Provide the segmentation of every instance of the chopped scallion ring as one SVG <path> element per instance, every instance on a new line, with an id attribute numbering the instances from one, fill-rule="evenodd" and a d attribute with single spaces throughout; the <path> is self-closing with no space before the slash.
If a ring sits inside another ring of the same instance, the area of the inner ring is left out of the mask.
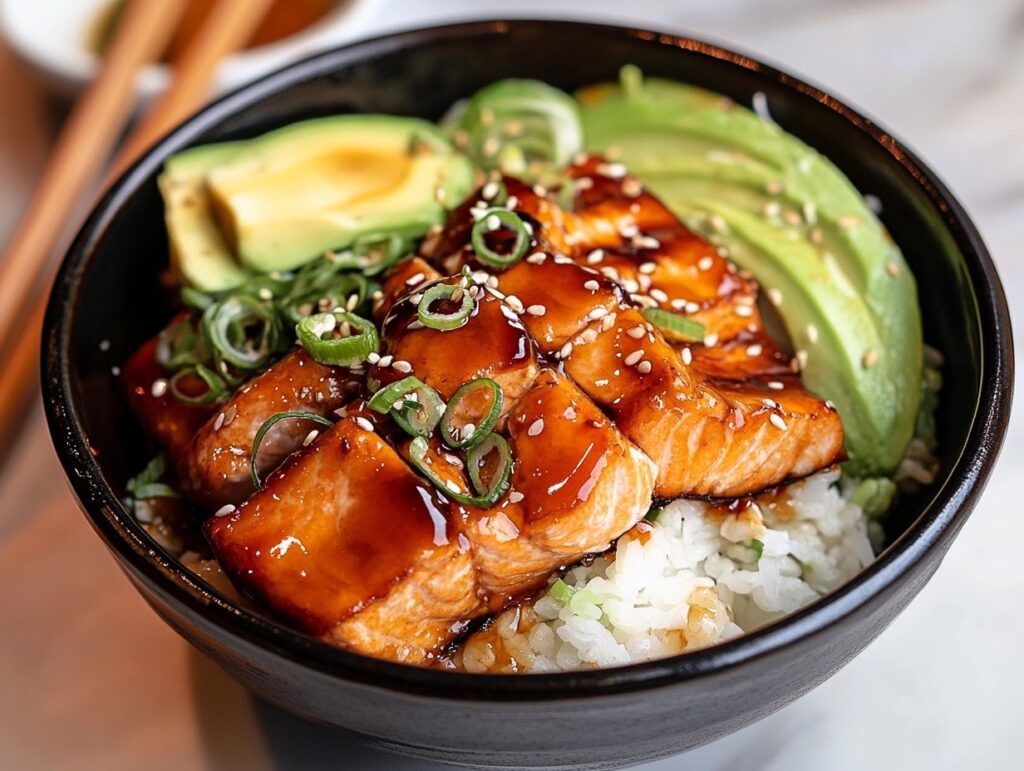
<path id="1" fill-rule="evenodd" d="M 516 214 L 508 209 L 491 208 L 483 212 L 481 217 L 474 225 L 471 232 L 471 242 L 479 261 L 494 267 L 507 267 L 516 263 L 525 255 L 529 247 L 530 234 L 523 220 Z M 507 254 L 500 253 L 490 248 L 486 242 L 486 236 L 493 231 L 506 228 L 515 234 L 515 240 Z"/>
<path id="2" fill-rule="evenodd" d="M 262 485 L 259 475 L 257 465 L 258 450 L 267 433 L 279 422 L 286 419 L 305 419 L 324 426 L 330 427 L 334 425 L 332 420 L 315 413 L 300 411 L 283 411 L 270 417 L 262 423 L 254 438 L 250 455 L 250 471 L 254 488 L 259 489 Z"/>
<path id="3" fill-rule="evenodd" d="M 173 375 L 168 382 L 168 389 L 174 398 L 178 401 L 191 406 L 207 405 L 225 399 L 229 394 L 224 379 L 215 372 L 200 363 L 180 370 Z M 182 388 L 183 382 L 186 378 L 202 380 L 206 386 L 206 390 L 198 394 L 192 393 Z"/>
<path id="4" fill-rule="evenodd" d="M 433 432 L 445 411 L 445 405 L 439 394 L 432 388 L 414 376 L 409 376 L 380 389 L 368 400 L 368 406 L 376 412 L 390 413 L 397 424 L 412 437 L 427 437 Z"/>
<path id="5" fill-rule="evenodd" d="M 203 313 L 202 326 L 208 342 L 213 350 L 214 359 L 219 369 L 223 364 L 228 364 L 242 370 L 250 371 L 264 368 L 283 348 L 286 343 L 278 314 L 273 308 L 249 295 L 232 295 L 210 305 Z"/>
<path id="6" fill-rule="evenodd" d="M 157 481 L 166 473 L 168 463 L 166 453 L 160 453 L 153 458 L 139 474 L 127 481 L 126 489 L 131 497 L 137 500 L 142 500 L 163 497 L 179 497 L 178 492 L 168 484 Z"/>
<path id="7" fill-rule="evenodd" d="M 471 482 L 480 499 L 487 505 L 491 505 L 499 499 L 508 487 L 512 466 L 511 451 L 505 439 L 498 434 L 491 432 L 484 441 L 469 450 L 466 457 L 466 464 Z M 492 452 L 497 454 L 496 465 L 492 464 L 489 458 Z M 489 481 L 484 479 L 485 470 L 489 472 Z"/>
<path id="8" fill-rule="evenodd" d="M 379 339 L 375 325 L 368 320 L 344 311 L 334 311 L 327 313 L 318 313 L 303 318 L 296 326 L 296 334 L 301 345 L 319 363 L 332 366 L 350 366 L 366 360 L 370 353 L 378 352 L 379 346 Z"/>
<path id="9" fill-rule="evenodd" d="M 446 409 L 440 423 L 440 431 L 443 441 L 452 448 L 469 449 L 481 443 L 493 430 L 502 409 L 504 397 L 502 388 L 494 381 L 488 378 L 478 378 L 463 385 L 455 392 Z"/>
<path id="10" fill-rule="evenodd" d="M 445 331 L 453 330 L 464 326 L 468 321 L 475 307 L 475 300 L 464 288 L 456 284 L 442 284 L 431 285 L 423 294 L 417 306 L 417 315 L 420 323 L 429 328 Z M 432 306 L 438 302 L 457 304 L 457 309 L 447 313 L 434 310 Z"/>
<path id="11" fill-rule="evenodd" d="M 155 352 L 156 361 L 166 370 L 172 372 L 202 363 L 208 359 L 209 353 L 202 336 L 198 332 L 192 317 L 186 317 L 170 325 L 160 332 Z"/>
<path id="12" fill-rule="evenodd" d="M 492 438 L 501 442 L 487 443 L 487 452 L 493 447 L 504 447 L 504 452 L 499 451 L 499 461 L 501 465 L 497 470 L 494 484 L 481 494 L 471 495 L 454 492 L 432 465 L 429 456 L 430 445 L 424 437 L 414 438 L 409 449 L 411 462 L 443 495 L 461 504 L 482 508 L 490 506 L 497 502 L 508 486 L 508 481 L 511 470 L 511 455 L 507 445 L 502 438 L 492 434 Z M 477 463 L 485 457 L 486 453 L 478 458 Z M 476 474 L 479 479 L 480 473 L 479 467 Z"/>
<path id="13" fill-rule="evenodd" d="M 703 324 L 688 318 L 683 317 L 672 312 L 657 308 L 646 308 L 641 311 L 644 318 L 664 331 L 670 339 L 692 342 L 700 342 L 704 340 L 705 334 L 705 328 Z"/>

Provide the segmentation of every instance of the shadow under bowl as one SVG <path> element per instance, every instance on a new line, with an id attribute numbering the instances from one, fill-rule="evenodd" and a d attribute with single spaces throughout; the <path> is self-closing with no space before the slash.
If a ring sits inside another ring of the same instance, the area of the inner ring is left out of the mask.
<path id="1" fill-rule="evenodd" d="M 42 388 L 53 441 L 83 511 L 140 593 L 173 628 L 237 679 L 267 700 L 309 720 L 354 730 L 395 751 L 445 762 L 484 766 L 610 767 L 660 757 L 702 744 L 777 710 L 835 673 L 883 630 L 928 581 L 979 497 L 999 450 L 1008 420 L 1012 388 L 1011 334 L 1005 298 L 985 246 L 961 207 L 932 172 L 889 133 L 816 88 L 755 60 L 695 40 L 647 31 L 569 22 L 485 21 L 394 34 L 334 50 L 290 66 L 213 104 L 165 137 L 114 185 L 94 210 L 67 255 L 52 294 L 45 324 Z M 189 145 L 253 136 L 299 119 L 344 112 L 384 112 L 438 119 L 452 102 L 501 77 L 535 77 L 567 89 L 615 77 L 623 64 L 636 63 L 645 73 L 691 82 L 747 104 L 761 91 L 778 123 L 832 159 L 860 189 L 882 201 L 884 221 L 918 278 L 926 340 L 946 354 L 945 387 L 939 413 L 942 471 L 936 484 L 892 513 L 888 546 L 875 562 L 838 591 L 777 623 L 717 647 L 649 663 L 598 671 L 530 676 L 476 676 L 398 665 L 339 650 L 233 605 L 152 542 L 120 500 L 126 479 L 139 469 L 148 450 L 142 432 L 120 397 L 111 369 L 165 323 L 169 311 L 157 276 L 167 263 L 167 246 L 156 176 L 167 156 Z"/>

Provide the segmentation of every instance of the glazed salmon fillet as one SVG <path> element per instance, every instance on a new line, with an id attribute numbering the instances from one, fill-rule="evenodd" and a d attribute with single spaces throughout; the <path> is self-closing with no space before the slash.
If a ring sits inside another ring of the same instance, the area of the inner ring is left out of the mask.
<path id="1" fill-rule="evenodd" d="M 284 411 L 300 411 L 326 416 L 351 400 L 362 384 L 362 374 L 357 371 L 322 365 L 300 348 L 292 351 L 242 387 L 198 429 L 180 458 L 178 468 L 184 491 L 194 500 L 212 508 L 241 503 L 253 492 L 250 464 L 253 442 L 260 427 L 270 417 Z M 291 453 L 299 448 L 313 426 L 307 420 L 285 419 L 275 423 L 260 443 L 256 468 L 262 475 L 275 468 Z"/>
<path id="2" fill-rule="evenodd" d="M 710 246 L 684 227 L 655 197 L 628 185 L 612 165 L 586 159 L 573 173 L 590 181 L 578 198 L 576 212 L 555 214 L 552 202 L 541 202 L 538 192 L 509 177 L 502 181 L 509 195 L 538 226 L 534 230 L 536 252 L 495 277 L 506 302 L 516 308 L 541 353 L 559 360 L 567 373 L 658 466 L 656 495 L 665 499 L 685 495 L 728 497 L 747 495 L 810 473 L 843 458 L 843 430 L 837 413 L 829 404 L 803 389 L 788 360 L 766 333 L 756 308 L 756 283 L 743 277 Z M 671 310 L 674 302 L 696 306 L 691 318 L 705 324 L 705 340 L 673 346 L 641 313 L 644 306 Z M 469 232 L 463 222 L 482 201 L 471 202 L 452 214 L 451 232 L 436 239 L 435 248 L 455 249 L 449 256 L 431 255 L 444 269 L 483 268 L 467 245 L 457 246 L 456 234 Z M 570 241 L 573 254 L 551 253 L 552 243 Z M 569 231 L 558 238 L 547 237 L 553 227 Z M 605 264 L 615 254 L 617 269 Z"/>

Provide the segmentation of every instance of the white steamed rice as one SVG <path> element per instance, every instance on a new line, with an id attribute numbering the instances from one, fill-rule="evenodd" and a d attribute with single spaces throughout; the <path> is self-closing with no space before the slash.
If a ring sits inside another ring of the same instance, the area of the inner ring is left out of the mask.
<path id="1" fill-rule="evenodd" d="M 788 487 L 774 498 L 761 498 L 741 513 L 727 513 L 699 500 L 677 500 L 665 507 L 652 523 L 642 524 L 619 540 L 614 550 L 568 572 L 536 602 L 501 613 L 488 631 L 471 637 L 457 653 L 453 664 L 470 672 L 499 671 L 540 672 L 614 666 L 658 658 L 711 645 L 742 634 L 801 607 L 846 582 L 875 557 L 868 529 L 872 524 L 861 508 L 843 496 L 836 470 L 826 470 Z"/>

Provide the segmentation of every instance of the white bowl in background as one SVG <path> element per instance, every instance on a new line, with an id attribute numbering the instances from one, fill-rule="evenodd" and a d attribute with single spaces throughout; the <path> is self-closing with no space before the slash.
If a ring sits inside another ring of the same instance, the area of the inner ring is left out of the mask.
<path id="1" fill-rule="evenodd" d="M 99 59 L 88 48 L 89 35 L 101 11 L 112 0 L 0 0 L 0 32 L 15 53 L 41 75 L 47 84 L 64 96 L 74 97 L 86 86 L 98 70 Z M 342 0 L 337 8 L 312 25 L 295 34 L 272 43 L 238 52 L 223 62 L 215 78 L 214 93 L 230 90 L 292 61 L 322 49 L 358 38 L 365 32 L 379 0 Z M 146 103 L 167 86 L 170 68 L 156 63 L 143 69 L 138 76 L 135 89 L 140 103 Z"/>

